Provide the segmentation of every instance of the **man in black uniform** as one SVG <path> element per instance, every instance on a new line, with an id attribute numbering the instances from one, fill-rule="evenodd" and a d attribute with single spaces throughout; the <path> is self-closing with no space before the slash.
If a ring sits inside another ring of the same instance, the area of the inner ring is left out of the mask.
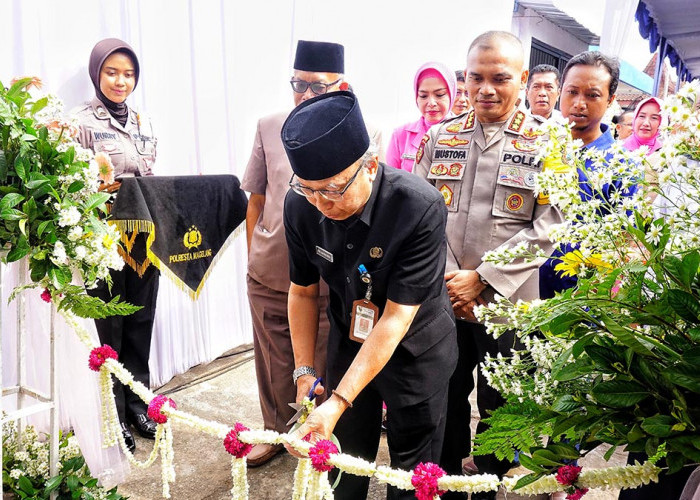
<path id="1" fill-rule="evenodd" d="M 391 417 L 387 431 L 392 467 L 410 470 L 420 462 L 438 462 L 443 438 L 447 382 L 455 367 L 457 354 L 454 318 L 444 282 L 446 209 L 442 195 L 433 187 L 406 172 L 380 165 L 366 130 L 355 96 L 347 91 L 326 94 L 304 102 L 291 113 L 282 129 L 282 139 L 294 173 L 285 202 L 284 219 L 290 259 L 289 320 L 296 367 L 297 401 L 301 400 L 311 388 L 315 378 L 307 373 L 313 365 L 318 312 L 317 299 L 320 276 L 329 284 L 330 292 L 327 385 L 332 390 L 329 399 L 313 411 L 296 433 L 299 438 L 311 433 L 312 442 L 336 434 L 344 452 L 374 461 L 380 437 L 382 401 L 386 402 Z M 343 474 L 335 498 L 356 500 L 366 498 L 369 478 Z M 388 499 L 414 499 L 414 492 L 388 487 Z"/>

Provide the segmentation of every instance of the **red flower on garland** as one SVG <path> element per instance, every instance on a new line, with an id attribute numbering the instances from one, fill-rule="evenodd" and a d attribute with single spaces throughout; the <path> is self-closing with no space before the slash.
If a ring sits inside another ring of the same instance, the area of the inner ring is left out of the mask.
<path id="1" fill-rule="evenodd" d="M 445 471 L 435 464 L 429 462 L 427 463 L 419 463 L 415 468 L 411 479 L 411 483 L 415 489 L 415 495 L 418 500 L 432 500 L 436 495 L 440 496 L 444 494 L 447 490 L 438 490 L 438 479 L 445 475 Z"/>
<path id="2" fill-rule="evenodd" d="M 49 288 L 45 288 L 41 294 L 41 299 L 48 303 L 50 303 L 52 298 L 51 292 L 47 289 Z"/>
<path id="3" fill-rule="evenodd" d="M 239 422 L 236 422 L 234 426 L 234 427 L 226 436 L 223 443 L 225 448 L 228 453 L 239 459 L 245 457 L 251 450 L 253 446 L 252 444 L 242 442 L 238 438 L 238 433 L 242 431 L 246 431 L 251 430 Z"/>
<path id="4" fill-rule="evenodd" d="M 118 357 L 117 353 L 110 345 L 105 344 L 99 347 L 93 348 L 89 356 L 89 368 L 94 371 L 99 371 L 101 367 L 107 359 L 111 358 L 116 360 Z"/>
<path id="5" fill-rule="evenodd" d="M 161 410 L 164 404 L 168 402 L 171 408 L 175 409 L 178 407 L 173 400 L 168 398 L 163 395 L 156 395 L 151 401 L 148 406 L 147 413 L 148 417 L 157 423 L 160 424 L 166 423 L 168 419 L 167 415 L 163 414 Z"/>
<path id="6" fill-rule="evenodd" d="M 579 500 L 589 491 L 588 488 L 576 488 L 574 492 L 567 495 L 567 500 Z"/>
<path id="7" fill-rule="evenodd" d="M 349 84 L 346 82 L 342 82 L 339 87 L 339 89 L 343 91 L 347 91 L 349 88 Z"/>
<path id="8" fill-rule="evenodd" d="M 332 441 L 324 439 L 316 442 L 309 450 L 309 457 L 311 460 L 312 465 L 315 470 L 319 472 L 326 472 L 332 470 L 334 466 L 328 463 L 332 455 L 338 453 L 338 448 Z"/>
<path id="9" fill-rule="evenodd" d="M 578 479 L 581 472 L 582 468 L 581 466 L 571 465 L 566 465 L 559 468 L 556 475 L 556 480 L 561 484 L 567 486 L 573 486 Z"/>

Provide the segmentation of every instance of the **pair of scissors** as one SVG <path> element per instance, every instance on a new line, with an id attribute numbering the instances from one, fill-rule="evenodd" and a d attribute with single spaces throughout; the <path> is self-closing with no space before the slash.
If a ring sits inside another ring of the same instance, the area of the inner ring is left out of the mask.
<path id="1" fill-rule="evenodd" d="M 287 423 L 288 426 L 293 424 L 297 422 L 307 411 L 307 406 L 295 402 L 293 403 L 288 403 L 289 406 L 297 412 L 293 416 Z M 308 393 L 307 397 L 309 401 L 313 401 L 316 397 L 315 389 L 319 384 L 323 384 L 323 380 L 322 377 L 318 377 L 315 381 Z"/>

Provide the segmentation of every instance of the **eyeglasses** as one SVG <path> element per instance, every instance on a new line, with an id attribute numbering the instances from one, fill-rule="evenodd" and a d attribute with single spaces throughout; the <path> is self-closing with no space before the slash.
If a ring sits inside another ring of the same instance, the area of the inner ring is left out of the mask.
<path id="1" fill-rule="evenodd" d="M 341 190 L 317 190 L 304 186 L 297 182 L 293 183 L 294 178 L 296 174 L 293 174 L 289 182 L 290 188 L 295 192 L 307 198 L 311 198 L 317 193 L 329 201 L 338 201 L 342 199 L 344 194 L 353 182 L 364 165 L 363 162 L 358 168 L 354 174 L 347 183 Z"/>
<path id="2" fill-rule="evenodd" d="M 309 82 L 302 80 L 291 79 L 290 83 L 294 92 L 299 93 L 305 93 L 309 87 L 310 87 L 313 94 L 318 95 L 327 94 L 328 88 L 338 83 L 341 79 L 335 81 L 330 83 L 316 82 Z"/>

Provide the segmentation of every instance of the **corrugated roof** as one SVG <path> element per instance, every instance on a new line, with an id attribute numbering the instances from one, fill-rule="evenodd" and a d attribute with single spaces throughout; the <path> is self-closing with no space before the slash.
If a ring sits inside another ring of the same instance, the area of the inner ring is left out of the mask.
<path id="1" fill-rule="evenodd" d="M 600 36 L 594 33 L 554 5 L 553 0 L 525 0 L 523 1 L 517 1 L 518 5 L 534 10 L 540 15 L 562 29 L 589 45 L 600 45 Z"/>

